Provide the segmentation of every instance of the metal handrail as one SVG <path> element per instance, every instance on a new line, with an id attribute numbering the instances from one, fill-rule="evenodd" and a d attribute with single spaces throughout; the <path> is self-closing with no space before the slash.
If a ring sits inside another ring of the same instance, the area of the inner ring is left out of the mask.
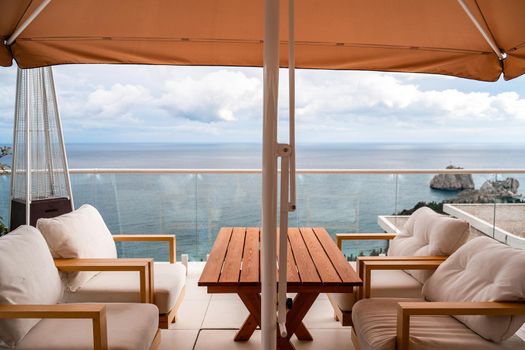
<path id="1" fill-rule="evenodd" d="M 434 174 L 525 174 L 525 169 L 297 169 L 297 174 Z M 69 169 L 70 174 L 260 174 L 262 169 L 186 169 L 164 168 L 78 168 L 76 169 Z M 3 172 L 10 174 L 11 170 L 7 169 Z"/>
<path id="2" fill-rule="evenodd" d="M 297 169 L 297 174 L 525 174 L 525 169 Z M 70 169 L 70 173 L 75 174 L 131 174 L 135 173 L 142 174 L 192 174 L 196 173 L 203 174 L 257 174 L 261 173 L 261 169 L 199 169 L 147 168 L 93 168 L 87 169 Z"/>

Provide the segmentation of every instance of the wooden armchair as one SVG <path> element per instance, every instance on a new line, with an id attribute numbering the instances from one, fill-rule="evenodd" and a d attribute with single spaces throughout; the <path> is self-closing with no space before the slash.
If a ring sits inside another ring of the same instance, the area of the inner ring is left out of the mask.
<path id="1" fill-rule="evenodd" d="M 336 243 L 341 250 L 344 241 L 368 240 L 389 240 L 388 256 L 380 257 L 358 257 L 359 264 L 350 262 L 362 278 L 362 264 L 366 261 L 399 261 L 412 260 L 415 265 L 417 261 L 442 261 L 462 245 L 468 239 L 468 223 L 436 213 L 429 208 L 423 207 L 412 214 L 399 234 L 391 233 L 345 233 L 336 235 Z M 364 289 L 368 288 L 368 294 L 374 297 L 419 297 L 424 282 L 430 276 L 429 272 L 412 269 L 405 270 L 382 268 L 376 268 L 374 272 L 374 284 L 355 289 L 353 293 L 339 294 L 327 294 L 334 310 L 334 317 L 341 322 L 343 326 L 350 326 L 352 322 L 351 314 L 352 308 L 356 301 L 363 297 Z"/>
<path id="2" fill-rule="evenodd" d="M 100 272 L 104 271 L 109 272 L 131 272 L 129 271 L 137 272 L 139 276 L 139 280 L 140 302 L 145 303 L 154 303 L 154 283 L 153 279 L 154 273 L 154 268 L 153 259 L 77 259 L 72 258 L 68 259 L 54 259 L 55 265 L 59 271 L 67 273 L 85 271 L 95 271 Z"/>
<path id="3" fill-rule="evenodd" d="M 45 238 L 54 256 L 57 267 L 63 272 L 68 273 L 68 286 L 64 298 L 67 303 L 92 302 L 96 303 L 115 302 L 145 302 L 154 303 L 159 308 L 159 320 L 161 328 L 168 328 L 169 324 L 175 321 L 177 311 L 183 300 L 185 292 L 186 268 L 181 264 L 176 262 L 176 235 L 123 234 L 111 235 L 101 216 L 93 206 L 85 205 L 70 213 L 50 219 L 38 219 L 37 227 Z M 154 263 L 152 259 L 118 259 L 115 242 L 139 242 L 163 242 L 169 246 L 169 263 Z M 68 242 L 69 246 L 64 246 L 63 242 Z"/>
<path id="4" fill-rule="evenodd" d="M 131 304 L 131 310 L 123 304 L 118 305 L 92 304 L 70 304 L 32 305 L 0 305 L 0 319 L 42 319 L 20 342 L 15 349 L 31 349 L 35 345 L 40 349 L 44 344 L 47 348 L 60 349 L 81 349 L 92 348 L 96 350 L 106 350 L 110 348 L 127 348 L 120 342 L 119 335 L 110 333 L 112 329 L 125 328 L 116 326 L 107 320 L 108 308 L 110 315 L 114 309 L 123 312 L 132 317 L 143 317 L 147 309 L 142 310 Z M 155 323 L 147 324 L 143 322 L 145 327 L 152 328 L 154 339 L 134 339 L 128 342 L 139 348 L 143 345 L 150 349 L 157 349 L 160 342 L 160 333 Z M 90 324 L 81 324 L 73 325 L 69 320 L 83 320 L 81 319 L 91 320 L 92 338 L 84 337 L 85 331 L 80 333 L 77 329 Z M 54 320 L 55 326 L 58 325 L 62 331 L 58 333 L 46 334 L 46 323 L 50 323 L 49 320 Z M 116 341 L 108 342 L 108 330 L 112 337 Z M 78 332 L 67 332 L 74 329 Z M 126 347 L 131 350 L 135 347 Z M 131 337 L 137 338 L 132 334 Z"/>
<path id="5" fill-rule="evenodd" d="M 525 321 L 525 302 L 515 300 L 525 300 L 525 292 L 523 288 L 525 252 L 511 248 L 485 237 L 481 237 L 467 243 L 445 261 L 363 261 L 362 267 L 363 282 L 365 286 L 364 298 L 354 305 L 353 318 L 352 339 L 355 349 L 370 350 L 378 348 L 385 349 L 409 350 L 433 348 L 440 348 L 470 350 L 525 349 L 525 343 L 515 333 Z M 440 267 L 424 285 L 420 299 L 394 298 L 369 298 L 366 285 L 370 286 L 373 279 L 371 271 L 378 269 L 418 269 L 431 270 Z M 495 301 L 483 301 L 489 299 Z"/>
<path id="6" fill-rule="evenodd" d="M 153 259 L 129 259 L 124 258 L 110 259 L 97 258 L 93 259 L 55 259 L 55 264 L 60 271 L 68 273 L 82 271 L 98 271 L 103 273 L 95 276 L 93 280 L 88 281 L 86 285 L 75 292 L 66 292 L 65 301 L 70 302 L 100 302 L 109 301 L 153 303 L 158 306 L 160 311 L 159 318 L 160 327 L 167 329 L 171 323 L 175 322 L 177 312 L 184 298 L 185 292 L 185 286 L 178 288 L 176 284 L 181 280 L 185 280 L 185 268 L 179 264 L 174 266 L 176 259 L 176 236 L 169 235 L 123 234 L 111 236 L 115 242 L 165 242 L 169 247 L 169 264 L 163 263 L 154 263 Z M 117 297 L 112 296 L 112 291 L 104 287 L 116 276 L 107 274 L 113 272 L 124 272 L 123 278 L 119 280 L 120 286 L 112 284 L 116 289 Z M 131 276 L 133 272 L 138 273 L 139 279 L 137 282 L 136 276 Z M 156 269 L 160 271 L 155 279 Z M 157 303 L 155 297 L 156 293 L 159 299 Z M 136 298 L 138 291 L 140 299 Z"/>
<path id="7" fill-rule="evenodd" d="M 0 238 L 0 347 L 4 347 L 22 350 L 41 349 L 67 350 L 84 349 L 103 349 L 141 350 L 154 349 L 159 342 L 158 309 L 155 305 L 147 303 L 61 304 L 64 286 L 47 244 L 39 231 L 30 226 L 22 226 Z M 142 276 L 143 299 L 149 298 L 149 259 L 126 259 L 118 262 L 77 260 L 72 260 L 57 263 L 65 269 L 72 268 L 86 270 L 101 269 L 138 271 Z"/>
<path id="8" fill-rule="evenodd" d="M 375 269 L 377 272 L 374 287 L 377 295 L 382 296 L 408 296 L 416 297 L 420 295 L 422 285 L 421 283 L 399 269 L 380 269 L 378 265 Z M 340 322 L 344 326 L 352 326 L 352 308 L 356 301 L 362 298 L 366 287 L 369 296 L 371 292 L 371 287 L 370 282 L 365 286 L 359 287 L 355 289 L 353 293 L 332 293 L 328 294 L 328 298 L 334 310 L 334 318 Z M 358 257 L 357 261 L 350 263 L 364 282 L 364 270 L 363 265 L 365 262 L 384 261 L 388 261 L 392 262 L 409 260 L 414 261 L 442 261 L 447 257 L 430 256 L 432 257 L 418 256 L 365 256 Z M 398 234 L 390 233 L 342 233 L 336 235 L 336 245 L 342 250 L 344 241 L 371 240 L 393 240 Z M 388 281 L 400 281 L 397 285 Z M 371 273 L 371 268 L 368 273 Z M 369 282 L 371 277 L 368 278 Z"/>
<path id="9" fill-rule="evenodd" d="M 398 350 L 409 350 L 410 322 L 412 316 L 442 316 L 465 315 L 507 316 L 512 316 L 525 315 L 525 302 L 430 302 L 421 302 L 398 302 L 396 336 Z M 516 343 L 520 342 L 515 338 Z M 525 347 L 524 343 L 521 347 Z"/>

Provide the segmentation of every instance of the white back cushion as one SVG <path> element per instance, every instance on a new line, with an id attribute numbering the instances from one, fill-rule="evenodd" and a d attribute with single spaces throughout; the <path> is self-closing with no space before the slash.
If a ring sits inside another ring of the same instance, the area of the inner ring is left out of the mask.
<path id="1" fill-rule="evenodd" d="M 422 293 L 427 300 L 434 301 L 525 301 L 525 250 L 514 249 L 487 237 L 478 237 L 468 242 L 448 258 L 435 272 L 424 285 Z M 454 316 L 475 332 L 487 339 L 497 342 L 502 341 L 512 336 L 521 326 L 525 321 L 525 316 Z"/>
<path id="2" fill-rule="evenodd" d="M 20 226 L 19 228 L 0 238 L 0 304 L 57 304 L 62 297 L 63 289 L 61 280 L 58 271 L 55 266 L 47 245 L 41 234 L 34 228 L 30 226 Z M 24 337 L 39 320 L 35 319 L 0 319 L 0 346 L 14 347 L 19 340 Z"/>
<path id="3" fill-rule="evenodd" d="M 37 220 L 37 227 L 42 233 L 47 242 L 52 254 L 54 258 L 117 258 L 117 252 L 115 244 L 111 234 L 98 211 L 92 205 L 83 205 L 78 210 L 53 218 Z M 68 286 L 70 290 L 75 291 L 99 272 L 68 273 Z"/>
<path id="4" fill-rule="evenodd" d="M 469 233 L 469 224 L 464 221 L 439 214 L 427 207 L 422 207 L 414 212 L 405 224 L 398 236 L 390 242 L 388 253 L 389 256 L 447 256 L 455 252 L 468 239 Z M 430 276 L 433 271 L 406 271 L 423 284 Z"/>

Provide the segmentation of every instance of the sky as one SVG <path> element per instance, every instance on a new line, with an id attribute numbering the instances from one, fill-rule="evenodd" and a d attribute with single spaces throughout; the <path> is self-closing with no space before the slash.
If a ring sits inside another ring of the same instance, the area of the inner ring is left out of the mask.
<path id="1" fill-rule="evenodd" d="M 348 143 L 352 142 L 421 143 L 522 143 L 525 126 L 525 76 L 509 82 L 488 83 L 435 75 L 370 72 L 311 70 L 297 70 L 296 75 L 296 130 L 298 143 Z M 66 143 L 155 142 L 185 142 L 214 143 L 225 142 L 260 143 L 262 139 L 262 68 L 150 66 L 126 65 L 62 65 L 53 68 Z M 0 144 L 10 144 L 12 139 L 16 76 L 16 67 L 0 69 Z M 288 130 L 288 71 L 281 69 L 279 98 L 280 142 L 286 142 Z"/>

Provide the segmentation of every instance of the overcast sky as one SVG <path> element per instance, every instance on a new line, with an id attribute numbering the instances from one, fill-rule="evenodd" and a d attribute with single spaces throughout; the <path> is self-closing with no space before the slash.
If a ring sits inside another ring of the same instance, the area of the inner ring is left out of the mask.
<path id="1" fill-rule="evenodd" d="M 53 67 L 66 142 L 70 143 L 85 142 L 262 142 L 262 69 L 249 68 L 101 65 L 73 65 Z M 525 128 L 525 76 L 509 82 L 485 83 L 456 78 L 429 75 L 309 70 L 299 70 L 297 74 L 297 141 L 301 143 L 354 142 L 432 142 L 507 143 L 522 142 Z M 11 143 L 15 92 L 16 68 L 1 68 L 0 73 L 0 144 Z M 287 133 L 288 96 L 287 71 L 281 70 L 280 115 L 282 136 Z"/>

